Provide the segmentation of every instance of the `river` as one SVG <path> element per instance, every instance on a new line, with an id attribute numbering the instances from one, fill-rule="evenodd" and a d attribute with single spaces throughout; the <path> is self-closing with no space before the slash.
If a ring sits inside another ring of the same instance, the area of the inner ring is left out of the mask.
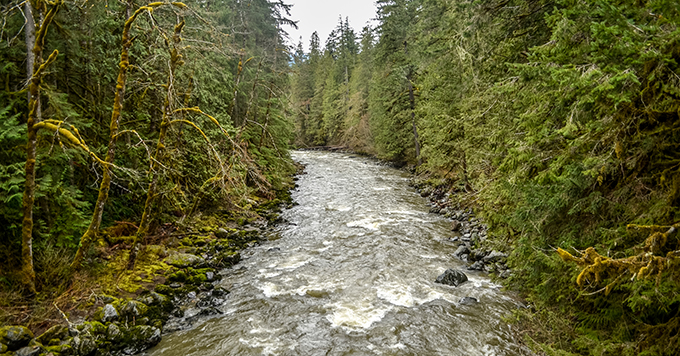
<path id="1" fill-rule="evenodd" d="M 204 320 L 191 329 L 165 335 L 161 343 L 146 354 L 167 356 L 206 355 L 520 355 L 520 349 L 514 340 L 511 328 L 502 318 L 518 307 L 517 303 L 482 273 L 465 271 L 470 280 L 458 287 L 435 284 L 434 279 L 448 268 L 466 269 L 464 264 L 451 256 L 457 247 L 450 243 L 450 221 L 438 215 L 428 213 L 426 202 L 408 184 L 408 174 L 380 165 L 374 160 L 348 154 L 306 151 L 293 153 L 293 158 L 306 165 L 306 173 L 300 177 L 292 198 L 299 204 L 281 215 L 287 222 L 278 227 L 281 238 L 266 242 L 243 253 L 243 261 L 231 269 L 225 270 L 220 285 L 232 291 L 225 303 L 219 308 L 224 314 Z M 463 297 L 475 297 L 480 303 L 469 305 L 459 303 Z"/>

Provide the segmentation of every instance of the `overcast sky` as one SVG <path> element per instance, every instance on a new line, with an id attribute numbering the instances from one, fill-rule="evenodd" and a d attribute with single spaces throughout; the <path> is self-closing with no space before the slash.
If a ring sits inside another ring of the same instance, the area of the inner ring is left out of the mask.
<path id="1" fill-rule="evenodd" d="M 291 11 L 291 19 L 298 22 L 299 31 L 291 27 L 286 27 L 286 31 L 290 34 L 290 40 L 292 45 L 296 46 L 301 35 L 305 50 L 309 50 L 309 43 L 311 35 L 314 31 L 318 32 L 321 42 L 321 46 L 323 47 L 328 36 L 333 29 L 337 26 L 340 14 L 344 18 L 349 17 L 350 26 L 354 28 L 358 36 L 364 26 L 372 19 L 376 17 L 376 9 L 374 0 L 289 0 L 284 3 L 290 3 L 294 5 Z"/>

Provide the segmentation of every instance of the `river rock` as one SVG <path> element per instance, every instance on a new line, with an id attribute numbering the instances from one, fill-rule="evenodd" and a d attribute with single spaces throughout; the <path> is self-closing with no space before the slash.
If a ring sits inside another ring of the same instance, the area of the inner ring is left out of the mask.
<path id="1" fill-rule="evenodd" d="M 110 323 L 107 329 L 106 336 L 108 340 L 113 342 L 116 343 L 120 341 L 123 337 L 123 334 L 121 330 L 115 323 Z"/>
<path id="2" fill-rule="evenodd" d="M 97 346 L 95 342 L 90 338 L 82 338 L 82 340 L 80 340 L 79 347 L 77 348 L 79 352 L 79 355 L 84 356 L 89 356 L 94 354 L 97 350 Z"/>
<path id="3" fill-rule="evenodd" d="M 507 255 L 498 251 L 494 250 L 488 255 L 486 256 L 481 260 L 485 263 L 492 263 L 496 262 L 503 261 L 508 257 Z"/>
<path id="4" fill-rule="evenodd" d="M 471 251 L 470 250 L 469 257 L 471 261 L 479 261 L 486 257 L 487 253 L 484 251 L 480 249 L 476 249 Z"/>
<path id="5" fill-rule="evenodd" d="M 32 332 L 27 328 L 22 326 L 8 326 L 0 328 L 0 342 L 6 345 L 9 351 L 16 351 L 28 345 L 34 336 Z"/>
<path id="6" fill-rule="evenodd" d="M 476 298 L 470 297 L 465 297 L 461 299 L 460 298 L 459 304 L 464 305 L 472 305 L 478 303 L 478 301 Z"/>
<path id="7" fill-rule="evenodd" d="M 128 336 L 129 340 L 129 344 L 124 348 L 123 352 L 128 355 L 132 355 L 146 350 L 158 344 L 161 340 L 161 331 L 157 327 L 141 325 L 143 326 L 135 326 L 129 329 Z"/>
<path id="8" fill-rule="evenodd" d="M 198 256 L 186 253 L 179 253 L 170 256 L 165 259 L 165 263 L 179 268 L 194 267 L 205 263 L 204 259 Z"/>
<path id="9" fill-rule="evenodd" d="M 451 269 L 447 269 L 442 275 L 438 276 L 434 283 L 444 284 L 458 287 L 457 286 L 467 281 L 468 277 L 462 272 L 457 270 Z"/>
<path id="10" fill-rule="evenodd" d="M 471 265 L 466 268 L 469 270 L 485 271 L 484 270 L 484 265 L 482 261 L 476 261 Z"/>
<path id="11" fill-rule="evenodd" d="M 18 350 L 15 354 L 15 356 L 37 356 L 41 353 L 42 349 L 40 346 L 27 346 Z"/>
<path id="12" fill-rule="evenodd" d="M 221 287 L 216 287 L 212 292 L 212 296 L 220 298 L 225 296 L 230 293 L 229 291 Z"/>
<path id="13" fill-rule="evenodd" d="M 147 294 L 140 296 L 137 300 L 149 306 L 159 305 L 163 305 L 168 301 L 167 297 L 164 296 L 158 293 L 152 291 Z"/>
<path id="14" fill-rule="evenodd" d="M 453 256 L 457 258 L 462 259 L 462 255 L 467 254 L 471 253 L 470 252 L 469 248 L 465 245 L 462 245 L 458 247 L 458 249 L 454 252 Z"/>
<path id="15" fill-rule="evenodd" d="M 144 304 L 138 301 L 130 301 L 121 309 L 121 314 L 130 317 L 139 317 L 147 313 L 148 307 Z"/>
<path id="16" fill-rule="evenodd" d="M 460 230 L 461 224 L 459 221 L 455 220 L 451 222 L 451 230 L 455 232 Z"/>

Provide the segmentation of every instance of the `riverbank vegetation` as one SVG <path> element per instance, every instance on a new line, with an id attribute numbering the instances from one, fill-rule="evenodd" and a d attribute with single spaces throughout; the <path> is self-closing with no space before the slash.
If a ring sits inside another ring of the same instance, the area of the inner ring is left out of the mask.
<path id="1" fill-rule="evenodd" d="M 323 46 L 315 34 L 306 53 L 301 44 L 294 56 L 291 90 L 291 107 L 297 146 L 341 145 L 382 158 L 417 165 L 418 173 L 448 186 L 458 204 L 473 206 L 488 225 L 495 246 L 507 246 L 514 273 L 503 283 L 523 294 L 533 308 L 518 314 L 525 342 L 537 351 L 552 355 L 674 355 L 680 352 L 679 328 L 680 316 L 678 222 L 680 218 L 680 36 L 680 5 L 672 0 L 635 1 L 508 0 L 476 1 L 414 0 L 378 0 L 378 25 L 356 34 L 343 19 Z"/>
<path id="2" fill-rule="evenodd" d="M 103 292 L 129 297 L 163 282 L 172 269 L 160 260 L 168 254 L 214 243 L 214 234 L 267 218 L 271 207 L 290 187 L 295 169 L 287 153 L 292 130 L 284 117 L 289 56 L 284 41 L 286 26 L 296 26 L 288 17 L 289 6 L 282 2 L 225 0 L 172 2 L 65 0 L 4 1 L 0 8 L 0 198 L 0 324 L 26 324 L 35 331 L 63 320 L 59 307 L 77 319 L 87 314 L 88 300 Z"/>

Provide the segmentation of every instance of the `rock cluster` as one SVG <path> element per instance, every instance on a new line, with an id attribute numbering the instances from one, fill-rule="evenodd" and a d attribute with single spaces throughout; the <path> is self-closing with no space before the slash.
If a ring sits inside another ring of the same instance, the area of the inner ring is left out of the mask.
<path id="1" fill-rule="evenodd" d="M 484 247 L 488 237 L 488 227 L 478 219 L 470 208 L 464 209 L 456 209 L 452 207 L 448 184 L 436 186 L 423 181 L 413 179 L 410 184 L 418 191 L 421 196 L 429 198 L 430 212 L 440 214 L 452 219 L 451 231 L 459 235 L 449 239 L 452 243 L 459 246 L 452 256 L 467 263 L 467 270 L 483 271 L 489 273 L 494 273 L 501 278 L 506 278 L 511 275 L 511 271 L 507 266 L 507 253 Z"/>

